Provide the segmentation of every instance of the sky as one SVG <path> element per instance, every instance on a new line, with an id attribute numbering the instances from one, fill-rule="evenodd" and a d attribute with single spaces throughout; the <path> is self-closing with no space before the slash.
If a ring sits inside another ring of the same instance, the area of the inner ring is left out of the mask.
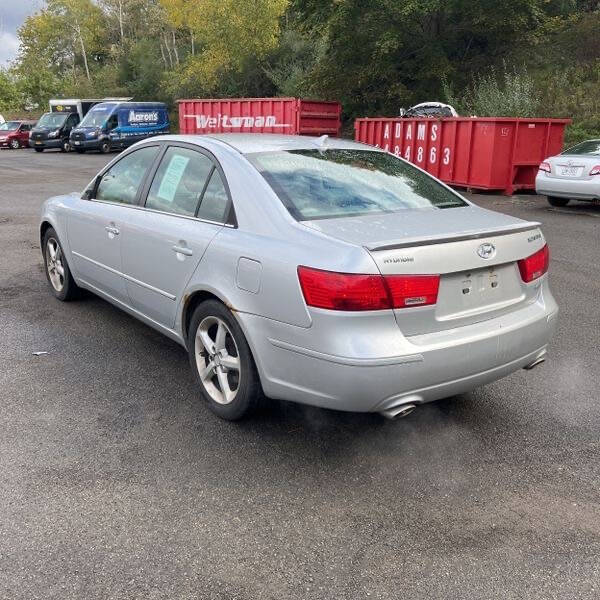
<path id="1" fill-rule="evenodd" d="M 7 66 L 10 61 L 16 57 L 19 45 L 16 32 L 18 28 L 24 21 L 26 17 L 36 12 L 43 4 L 45 0 L 0 0 L 0 68 Z"/>

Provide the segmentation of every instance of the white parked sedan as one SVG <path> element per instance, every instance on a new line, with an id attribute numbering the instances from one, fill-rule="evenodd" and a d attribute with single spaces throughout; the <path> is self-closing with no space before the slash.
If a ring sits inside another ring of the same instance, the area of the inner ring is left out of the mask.
<path id="1" fill-rule="evenodd" d="M 558 310 L 548 285 L 549 252 L 539 225 L 479 208 L 419 168 L 379 149 L 350 141 L 294 136 L 229 134 L 204 136 L 161 136 L 136 144 L 105 167 L 82 193 L 51 198 L 44 205 L 39 232 L 50 289 L 61 301 L 73 298 L 80 287 L 90 290 L 187 347 L 200 393 L 214 412 L 225 419 L 237 419 L 250 412 L 261 395 L 342 410 L 377 412 L 391 418 L 404 415 L 422 403 L 462 392 L 543 362 Z"/>
<path id="2" fill-rule="evenodd" d="M 536 192 L 541 195 L 546 195 L 549 203 L 553 206 L 566 206 L 571 199 L 592 202 L 600 202 L 600 139 L 585 141 L 566 150 L 559 155 L 548 158 L 540 164 L 536 180 Z"/>

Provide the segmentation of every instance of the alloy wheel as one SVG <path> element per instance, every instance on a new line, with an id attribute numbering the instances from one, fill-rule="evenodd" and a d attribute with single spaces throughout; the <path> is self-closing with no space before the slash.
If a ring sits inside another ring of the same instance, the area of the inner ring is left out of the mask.
<path id="1" fill-rule="evenodd" d="M 223 405 L 230 404 L 236 397 L 239 387 L 241 375 L 241 367 L 239 351 L 235 340 L 230 329 L 223 320 L 215 316 L 208 316 L 203 319 L 197 329 L 195 340 L 195 353 L 196 363 L 201 382 L 209 396 L 217 403 Z"/>
<path id="2" fill-rule="evenodd" d="M 18 140 L 15 139 L 10 142 L 11 149 L 18 149 L 20 148 L 20 144 Z"/>
<path id="3" fill-rule="evenodd" d="M 55 238 L 51 237 L 47 239 L 46 252 L 46 262 L 49 278 L 52 285 L 57 292 L 61 292 L 65 283 L 65 272 L 62 257 L 62 251 L 60 246 Z"/>

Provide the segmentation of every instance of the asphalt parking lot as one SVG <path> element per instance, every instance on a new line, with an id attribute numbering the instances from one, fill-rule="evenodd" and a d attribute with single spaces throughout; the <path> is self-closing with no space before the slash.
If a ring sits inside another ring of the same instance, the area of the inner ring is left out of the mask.
<path id="1" fill-rule="evenodd" d="M 477 391 L 422 407 L 406 419 L 389 423 L 377 415 L 345 414 L 273 401 L 253 420 L 235 424 L 222 422 L 199 403 L 184 349 L 91 294 L 76 303 L 62 304 L 50 295 L 42 267 L 37 225 L 40 206 L 47 196 L 82 189 L 110 156 L 0 151 L 0 599 L 200 599 L 205 600 L 296 599 L 576 599 L 600 597 L 600 206 L 580 204 L 552 210 L 540 196 L 472 195 L 479 205 L 541 223 L 551 249 L 551 284 L 562 313 L 546 364 L 530 372 L 522 371 Z"/>

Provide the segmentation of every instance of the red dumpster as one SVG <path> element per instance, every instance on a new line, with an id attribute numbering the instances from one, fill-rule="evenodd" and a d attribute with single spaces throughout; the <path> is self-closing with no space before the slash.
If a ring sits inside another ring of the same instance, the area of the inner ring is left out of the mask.
<path id="1" fill-rule="evenodd" d="M 486 190 L 500 190 L 509 195 L 517 189 L 534 189 L 538 166 L 546 157 L 559 153 L 562 149 L 564 130 L 570 119 L 514 118 L 458 118 L 435 119 L 365 118 L 355 120 L 355 139 L 385 149 L 412 162 L 448 184 Z"/>
<path id="2" fill-rule="evenodd" d="M 341 123 L 341 106 L 339 102 L 309 100 L 293 98 L 239 98 L 237 99 L 201 99 L 179 100 L 179 127 L 181 133 L 190 134 L 236 132 L 295 134 L 308 135 L 339 135 Z"/>

